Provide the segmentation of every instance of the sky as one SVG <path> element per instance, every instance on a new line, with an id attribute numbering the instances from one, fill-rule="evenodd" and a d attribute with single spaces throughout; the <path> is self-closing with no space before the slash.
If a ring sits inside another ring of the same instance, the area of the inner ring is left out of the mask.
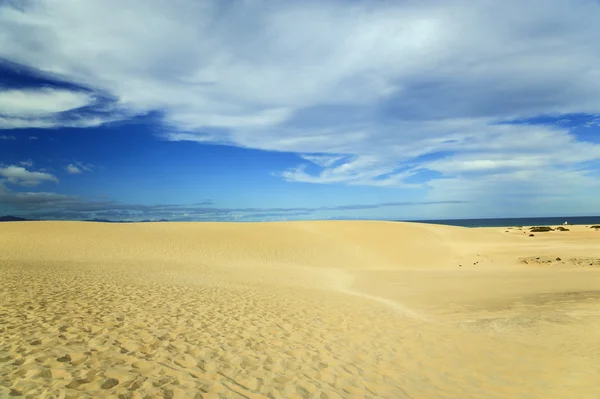
<path id="1" fill-rule="evenodd" d="M 264 221 L 327 219 L 397 219 L 406 220 L 507 217 L 600 215 L 600 0 L 370 0 L 269 1 L 251 0 L 0 0 L 0 214 L 49 219 Z"/>

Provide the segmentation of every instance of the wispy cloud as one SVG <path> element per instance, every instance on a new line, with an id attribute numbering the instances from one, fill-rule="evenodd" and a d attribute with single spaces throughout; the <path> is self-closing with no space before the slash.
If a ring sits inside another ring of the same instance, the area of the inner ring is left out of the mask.
<path id="1" fill-rule="evenodd" d="M 0 135 L 0 140 L 16 140 L 16 137 L 13 135 Z"/>
<path id="2" fill-rule="evenodd" d="M 30 187 L 36 186 L 45 181 L 49 181 L 58 183 L 58 179 L 51 174 L 39 171 L 30 171 L 23 167 L 14 165 L 0 167 L 0 177 L 4 177 L 7 182 L 12 184 Z"/>
<path id="3" fill-rule="evenodd" d="M 0 115 L 0 127 L 89 127 L 156 110 L 162 113 L 168 139 L 224 143 L 236 146 L 302 154 L 300 165 L 278 173 L 286 181 L 400 187 L 411 187 L 416 176 L 428 171 L 442 177 L 427 182 L 432 198 L 446 198 L 445 184 L 468 180 L 468 187 L 487 188 L 487 178 L 492 175 L 505 192 L 516 192 L 521 178 L 535 178 L 527 171 L 537 167 L 555 174 L 555 185 L 568 184 L 572 175 L 594 180 L 586 171 L 591 161 L 600 159 L 600 144 L 580 141 L 568 125 L 510 122 L 547 114 L 557 119 L 569 114 L 600 115 L 600 81 L 597 67 L 600 63 L 600 4 L 594 0 L 547 0 L 480 2 L 465 1 L 372 2 L 310 1 L 300 3 L 287 1 L 263 2 L 179 1 L 176 7 L 161 1 L 134 3 L 111 0 L 90 0 L 79 5 L 41 0 L 34 0 L 16 8 L 7 3 L 0 7 L 0 57 L 101 93 L 112 99 L 111 111 L 97 115 L 77 114 L 70 119 L 39 114 L 65 112 L 93 103 L 93 95 L 74 92 L 52 92 L 39 101 L 28 94 L 5 115 Z M 461 199 L 469 199 L 472 191 L 465 187 Z M 52 106 L 50 98 L 61 98 Z"/>
<path id="4" fill-rule="evenodd" d="M 78 174 L 82 173 L 82 170 L 76 166 L 72 164 L 70 164 L 65 167 L 66 171 L 70 174 Z"/>
<path id="5" fill-rule="evenodd" d="M 8 189 L 0 179 L 0 206 L 8 212 L 17 214 L 31 218 L 68 219 L 78 220 L 96 218 L 115 220 L 156 220 L 160 219 L 177 220 L 215 221 L 222 220 L 236 221 L 267 220 L 284 220 L 308 217 L 324 211 L 349 212 L 353 211 L 383 208 L 393 208 L 431 206 L 463 203 L 459 201 L 410 201 L 367 204 L 350 204 L 328 207 L 307 207 L 243 208 L 226 208 L 211 206 L 213 202 L 206 200 L 193 205 L 171 204 L 130 204 L 108 199 L 100 200 L 89 199 L 84 197 L 63 195 L 51 192 L 16 192 Z"/>
<path id="6" fill-rule="evenodd" d="M 4 115 L 8 115 L 16 117 L 37 117 L 46 116 L 79 108 L 90 104 L 93 99 L 85 93 L 47 88 L 39 88 L 35 89 L 20 89 L 0 90 L 0 113 Z"/>
<path id="7" fill-rule="evenodd" d="M 313 155 L 307 154 L 303 154 L 305 155 L 301 155 L 301 158 L 314 164 L 321 167 L 325 168 L 330 167 L 339 162 L 345 158 L 345 156 L 331 155 L 323 155 L 317 154 Z"/>
<path id="8" fill-rule="evenodd" d="M 65 166 L 65 170 L 70 174 L 80 174 L 84 172 L 91 172 L 92 170 L 93 165 L 89 164 L 85 164 L 81 162 L 74 162 L 76 163 L 67 164 L 69 165 Z"/>
<path id="9" fill-rule="evenodd" d="M 600 126 L 600 117 L 596 117 L 588 121 L 584 124 L 584 127 L 591 128 L 589 127 Z"/>
<path id="10" fill-rule="evenodd" d="M 52 129 L 61 127 L 78 128 L 87 128 L 96 127 L 123 119 L 123 115 L 98 115 L 94 114 L 86 115 L 77 115 L 79 114 L 65 116 L 61 114 L 47 117 L 32 118 L 10 117 L 5 117 L 0 114 L 0 129 L 27 129 L 31 128 L 46 129 Z"/>

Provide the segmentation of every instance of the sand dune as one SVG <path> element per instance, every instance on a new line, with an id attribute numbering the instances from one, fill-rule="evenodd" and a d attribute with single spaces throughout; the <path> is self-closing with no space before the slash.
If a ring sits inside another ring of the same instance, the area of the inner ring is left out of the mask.
<path id="1" fill-rule="evenodd" d="M 21 222 L 0 224 L 0 397 L 229 398 L 597 398 L 600 378 L 600 233 L 581 226 L 571 226 L 571 231 L 530 234 L 524 229 L 474 229 L 409 223 L 337 221 L 239 224 L 217 223 L 169 223 L 113 224 L 74 222 Z"/>

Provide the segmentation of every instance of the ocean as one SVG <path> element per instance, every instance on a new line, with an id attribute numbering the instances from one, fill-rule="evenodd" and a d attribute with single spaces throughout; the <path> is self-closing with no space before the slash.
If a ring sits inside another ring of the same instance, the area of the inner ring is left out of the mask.
<path id="1" fill-rule="evenodd" d="M 600 225 L 600 216 L 580 216 L 572 217 L 545 217 L 523 218 L 500 218 L 478 219 L 456 219 L 434 220 L 415 220 L 410 222 L 425 223 L 447 225 L 467 227 L 503 227 L 526 226 L 553 226 L 562 225 L 565 221 L 573 225 Z"/>

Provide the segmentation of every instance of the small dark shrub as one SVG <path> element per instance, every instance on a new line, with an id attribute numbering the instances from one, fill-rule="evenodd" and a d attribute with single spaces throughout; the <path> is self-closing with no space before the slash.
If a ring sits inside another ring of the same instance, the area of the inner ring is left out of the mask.
<path id="1" fill-rule="evenodd" d="M 532 232 L 543 232 L 554 231 L 554 229 L 548 226 L 539 226 L 535 227 L 531 227 L 530 230 Z"/>

